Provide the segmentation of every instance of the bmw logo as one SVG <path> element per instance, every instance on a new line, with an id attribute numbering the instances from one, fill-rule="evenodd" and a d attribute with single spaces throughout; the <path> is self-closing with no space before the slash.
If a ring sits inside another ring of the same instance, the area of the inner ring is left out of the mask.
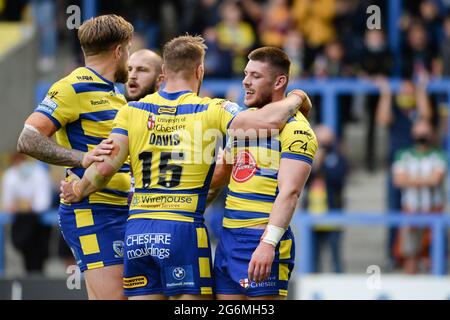
<path id="1" fill-rule="evenodd" d="M 185 278 L 186 273 L 184 269 L 185 268 L 180 267 L 176 267 L 175 269 L 174 267 L 173 273 L 172 271 L 173 277 L 177 280 L 181 280 Z"/>

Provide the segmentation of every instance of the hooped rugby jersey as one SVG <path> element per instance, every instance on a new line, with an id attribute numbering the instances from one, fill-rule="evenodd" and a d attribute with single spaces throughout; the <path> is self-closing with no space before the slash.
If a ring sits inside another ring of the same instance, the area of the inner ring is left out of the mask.
<path id="1" fill-rule="evenodd" d="M 206 198 L 215 166 L 215 158 L 218 146 L 223 145 L 223 138 L 232 119 L 241 110 L 237 104 L 221 99 L 202 98 L 190 91 L 170 93 L 160 91 L 145 97 L 138 102 L 130 102 L 120 110 L 115 120 L 113 133 L 128 135 L 131 165 L 135 181 L 135 191 L 130 206 L 130 218 L 148 218 L 191 222 L 203 220 L 203 215 L 206 205 Z"/>
<path id="2" fill-rule="evenodd" d="M 104 139 L 107 138 L 113 126 L 113 121 L 118 111 L 126 102 L 124 96 L 118 91 L 113 82 L 106 79 L 89 67 L 81 67 L 76 69 L 70 74 L 52 85 L 43 101 L 34 110 L 47 116 L 57 127 L 56 138 L 58 144 L 67 148 L 74 149 L 85 152 L 90 151 Z M 127 200 L 130 184 L 129 164 L 124 164 L 105 187 L 105 188 L 91 195 L 82 202 L 91 203 L 100 203 L 118 205 L 127 205 Z M 81 168 L 69 168 L 81 178 L 86 170 Z"/>
<path id="3" fill-rule="evenodd" d="M 226 208 L 223 221 L 223 226 L 229 228 L 238 228 L 254 226 L 259 224 L 268 223 L 269 215 L 278 192 L 278 171 L 281 158 L 287 158 L 306 162 L 312 164 L 318 145 L 317 139 L 308 121 L 300 111 L 295 116 L 291 117 L 279 135 L 272 135 L 266 138 L 262 137 L 255 139 L 232 139 L 232 144 L 227 147 L 228 154 L 227 158 L 233 160 L 233 165 L 226 202 Z"/>

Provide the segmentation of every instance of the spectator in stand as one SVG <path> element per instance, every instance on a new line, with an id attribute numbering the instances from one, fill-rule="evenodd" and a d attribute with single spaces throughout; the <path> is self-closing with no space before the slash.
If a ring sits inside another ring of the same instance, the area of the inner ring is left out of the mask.
<path id="1" fill-rule="evenodd" d="M 438 6 L 435 0 L 423 0 L 420 5 L 420 13 L 423 24 L 427 34 L 428 41 L 428 45 L 432 52 L 437 52 L 439 45 L 440 40 L 442 37 L 442 18 L 439 12 Z"/>
<path id="2" fill-rule="evenodd" d="M 332 40 L 336 38 L 336 32 L 334 24 L 334 20 L 336 12 L 336 0 L 294 0 L 291 12 L 296 26 L 305 39 L 307 53 L 305 58 L 305 62 L 307 69 L 311 66 L 317 53 L 320 52 L 324 45 Z"/>
<path id="3" fill-rule="evenodd" d="M 380 98 L 376 113 L 376 120 L 379 125 L 386 127 L 389 131 L 388 155 L 387 159 L 389 169 L 392 165 L 396 152 L 409 147 L 413 146 L 413 138 L 411 132 L 413 123 L 419 119 L 423 119 L 430 121 L 432 114 L 431 105 L 426 90 L 426 83 L 418 83 L 416 86 L 409 78 L 401 81 L 399 92 L 393 97 L 389 84 L 385 81 L 380 80 L 376 82 L 380 89 Z M 387 183 L 387 206 L 390 214 L 395 214 L 399 212 L 401 208 L 401 199 L 400 190 L 394 184 L 391 170 L 389 173 Z M 394 242 L 397 232 L 397 228 L 389 228 L 387 248 L 388 262 L 387 267 L 392 268 L 398 265 L 398 261 L 395 258 L 392 253 Z"/>
<path id="4" fill-rule="evenodd" d="M 361 75 L 372 78 L 374 80 L 381 77 L 384 78 L 388 77 L 393 66 L 393 58 L 387 46 L 384 31 L 375 29 L 373 30 L 367 30 L 365 36 L 364 46 L 361 63 Z M 379 99 L 379 95 L 367 95 L 368 122 L 367 124 L 366 147 L 366 167 L 369 172 L 375 171 L 376 167 L 376 153 L 375 142 L 376 132 L 375 119 L 376 109 Z"/>
<path id="5" fill-rule="evenodd" d="M 320 78 L 333 78 L 349 76 L 352 74 L 352 70 L 344 63 L 345 55 L 345 51 L 341 42 L 337 40 L 333 40 L 326 44 L 323 53 L 316 56 L 313 66 L 313 75 Z M 352 96 L 347 94 L 339 96 L 338 101 L 339 105 L 343 106 L 338 113 L 339 117 L 339 123 L 337 135 L 338 139 L 342 138 L 345 124 L 352 119 L 351 112 Z M 321 118 L 321 113 L 323 110 L 319 107 L 316 114 L 316 122 L 319 123 Z M 314 105 L 320 106 L 319 102 Z"/>
<path id="6" fill-rule="evenodd" d="M 392 168 L 395 186 L 401 190 L 401 205 L 403 214 L 409 215 L 442 214 L 446 201 L 444 189 L 444 182 L 447 166 L 446 156 L 443 150 L 433 147 L 433 130 L 431 124 L 426 120 L 415 121 L 412 131 L 412 135 L 414 139 L 414 147 L 398 151 Z M 422 266 L 425 271 L 429 271 L 430 264 L 429 251 L 431 237 L 430 230 L 425 228 L 407 226 L 400 229 L 396 253 L 403 262 L 403 270 L 409 274 L 416 274 Z"/>
<path id="7" fill-rule="evenodd" d="M 308 183 L 306 199 L 306 208 L 309 213 L 318 215 L 327 213 L 331 211 L 344 209 L 344 191 L 348 169 L 347 161 L 337 145 L 335 136 L 331 129 L 321 124 L 314 129 L 319 142 L 319 146 Z M 322 269 L 321 264 L 321 252 L 323 252 L 324 246 L 329 246 L 332 259 L 332 271 L 339 274 L 343 271 L 341 255 L 341 244 L 342 232 L 339 227 L 321 226 L 317 226 L 313 232 L 313 248 L 314 255 L 313 272 L 318 272 Z"/>
<path id="8" fill-rule="evenodd" d="M 413 80 L 415 79 L 426 76 L 432 73 L 433 65 L 436 65 L 435 56 L 437 54 L 437 50 L 433 52 L 429 44 L 429 40 L 424 25 L 419 21 L 412 22 L 412 23 L 407 32 L 407 42 L 402 54 L 402 76 L 408 76 L 412 73 Z"/>
<path id="9" fill-rule="evenodd" d="M 287 35 L 284 41 L 283 45 L 283 49 L 289 57 L 291 61 L 290 76 L 291 79 L 294 79 L 304 75 L 306 71 L 304 64 L 304 57 L 305 53 L 304 40 L 301 34 L 296 30 L 290 30 Z"/>
<path id="10" fill-rule="evenodd" d="M 205 75 L 209 77 L 227 78 L 231 78 L 233 74 L 233 52 L 229 49 L 224 49 L 219 45 L 218 40 L 218 36 L 216 28 L 208 28 L 203 32 L 203 36 L 205 40 L 205 43 L 208 48 L 207 54 L 205 57 Z"/>
<path id="11" fill-rule="evenodd" d="M 44 167 L 36 161 L 28 160 L 26 156 L 17 152 L 12 158 L 12 166 L 6 170 L 2 180 L 2 203 L 6 212 L 13 215 L 12 231 L 12 242 L 15 248 L 22 254 L 26 272 L 31 273 L 42 274 L 44 267 L 44 263 L 48 256 L 51 227 L 43 224 L 41 220 L 41 214 L 50 208 L 52 199 L 52 183 L 49 174 Z"/>
<path id="12" fill-rule="evenodd" d="M 233 63 L 232 63 L 234 75 L 241 75 L 247 61 L 247 55 L 255 44 L 255 35 L 254 31 L 249 23 L 243 21 L 242 16 L 242 11 L 236 2 L 232 0 L 226 0 L 221 4 L 220 11 L 222 20 L 216 25 L 217 39 L 219 45 L 222 50 L 231 50 L 233 57 Z"/>
<path id="13" fill-rule="evenodd" d="M 261 21 L 258 29 L 260 36 L 260 41 L 263 46 L 273 46 L 281 48 L 287 36 L 292 24 L 292 20 L 287 0 L 269 0 L 264 9 Z"/>

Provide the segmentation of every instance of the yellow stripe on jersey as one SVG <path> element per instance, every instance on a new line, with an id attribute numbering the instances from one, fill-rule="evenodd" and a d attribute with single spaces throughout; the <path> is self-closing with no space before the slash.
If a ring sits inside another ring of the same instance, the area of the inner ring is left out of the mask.
<path id="1" fill-rule="evenodd" d="M 264 224 L 268 223 L 269 217 L 265 218 L 242 219 L 232 219 L 225 217 L 223 219 L 223 227 L 230 228 L 239 228 L 250 227 L 262 224 Z"/>
<path id="2" fill-rule="evenodd" d="M 104 267 L 104 265 L 103 261 L 98 261 L 100 262 L 89 263 L 87 264 L 87 268 L 88 270 L 100 268 Z"/>
<path id="3" fill-rule="evenodd" d="M 146 218 L 149 219 L 166 220 L 175 221 L 190 222 L 194 222 L 194 218 L 185 216 L 180 214 L 170 213 L 153 212 L 145 213 L 134 213 L 130 212 L 130 216 L 128 219 Z"/>
<path id="4" fill-rule="evenodd" d="M 76 209 L 74 210 L 76 222 L 76 227 L 79 228 L 94 225 L 92 210 L 88 209 Z"/>
<path id="5" fill-rule="evenodd" d="M 290 250 L 291 252 L 292 244 L 292 239 L 287 239 L 289 240 L 284 240 L 280 241 L 279 254 L 279 259 L 290 259 L 291 257 Z"/>
<path id="6" fill-rule="evenodd" d="M 318 146 L 316 137 L 307 120 L 299 111 L 285 126 L 279 136 L 273 136 L 270 141 L 266 139 L 242 141 L 234 141 L 229 151 L 234 162 L 226 202 L 226 208 L 222 226 L 230 228 L 248 227 L 268 222 L 269 216 L 265 218 L 261 217 L 262 214 L 270 214 L 278 192 L 278 185 L 277 176 L 281 158 L 285 158 L 297 160 L 312 164 Z"/>
<path id="7" fill-rule="evenodd" d="M 210 261 L 208 257 L 199 257 L 199 269 L 200 277 L 203 278 L 210 278 L 211 276 L 210 265 Z"/>
<path id="8" fill-rule="evenodd" d="M 138 102 L 131 102 L 119 111 L 114 121 L 113 133 L 128 135 L 131 166 L 135 180 L 135 192 L 130 210 L 131 215 L 137 214 L 141 215 L 147 211 L 149 218 L 168 219 L 176 219 L 194 221 L 193 217 L 200 219 L 206 207 L 206 198 L 214 167 L 214 150 L 217 144 L 221 143 L 230 122 L 238 110 L 235 105 L 220 99 L 201 98 L 189 91 L 182 91 L 174 93 L 159 91 L 142 99 Z M 160 213 L 165 210 L 169 213 Z"/>
<path id="9" fill-rule="evenodd" d="M 200 248 L 208 248 L 208 240 L 207 233 L 205 228 L 196 228 L 197 236 L 197 247 Z"/>
<path id="10" fill-rule="evenodd" d="M 289 269 L 287 264 L 281 263 L 279 265 L 279 280 L 286 281 L 290 280 L 289 279 Z"/>
<path id="11" fill-rule="evenodd" d="M 212 287 L 201 287 L 201 295 L 209 295 L 213 294 L 213 292 Z"/>
<path id="12" fill-rule="evenodd" d="M 88 255 L 93 254 L 101 252 L 100 251 L 96 234 L 92 234 L 88 235 L 80 236 L 79 239 L 81 244 L 82 250 L 84 255 Z"/>
<path id="13" fill-rule="evenodd" d="M 288 296 L 288 290 L 280 289 L 279 290 L 279 295 L 282 296 Z"/>
<path id="14" fill-rule="evenodd" d="M 112 82 L 107 80 L 90 68 L 84 67 L 76 69 L 69 75 L 53 84 L 45 98 L 37 107 L 35 111 L 43 114 L 49 118 L 58 129 L 55 135 L 58 144 L 64 147 L 86 152 L 90 150 L 108 136 L 113 126 L 113 121 L 118 111 L 126 102 L 123 96 L 117 90 Z M 102 203 L 120 205 L 126 205 L 127 195 L 130 188 L 130 173 L 120 172 L 113 177 L 103 191 L 90 196 L 87 202 L 92 203 Z M 83 169 L 73 168 L 73 172 L 81 177 L 84 173 Z"/>

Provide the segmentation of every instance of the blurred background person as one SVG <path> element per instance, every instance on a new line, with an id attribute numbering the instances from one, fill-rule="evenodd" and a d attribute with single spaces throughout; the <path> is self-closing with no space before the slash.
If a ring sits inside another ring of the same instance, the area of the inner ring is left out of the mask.
<path id="1" fill-rule="evenodd" d="M 400 84 L 400 91 L 393 97 L 391 89 L 388 83 L 384 81 L 378 81 L 377 84 L 380 89 L 380 99 L 377 107 L 376 116 L 376 120 L 379 125 L 388 128 L 389 138 L 387 160 L 387 166 L 391 167 L 393 163 L 396 152 L 409 147 L 413 146 L 413 138 L 411 134 L 413 123 L 419 119 L 424 119 L 430 122 L 432 115 L 432 111 L 426 88 L 425 83 L 416 85 L 409 79 L 403 79 Z M 392 171 L 388 170 L 387 189 L 386 188 L 387 200 L 387 208 L 389 214 L 394 214 L 399 212 L 401 208 L 401 197 L 400 190 L 393 183 Z M 397 228 L 389 228 L 387 243 L 387 255 L 388 257 L 387 268 L 391 269 L 399 265 L 392 253 L 393 247 L 397 232 Z"/>
<path id="2" fill-rule="evenodd" d="M 234 75 L 240 75 L 246 63 L 246 57 L 256 43 L 256 39 L 254 31 L 251 25 L 243 20 L 242 15 L 242 11 L 239 5 L 235 1 L 227 0 L 221 4 L 220 9 L 221 20 L 216 26 L 217 38 L 218 44 L 222 49 L 231 51 L 232 55 L 232 69 Z"/>
<path id="3" fill-rule="evenodd" d="M 315 215 L 326 214 L 332 211 L 341 214 L 340 210 L 344 209 L 344 194 L 348 171 L 348 161 L 339 149 L 335 135 L 331 129 L 324 125 L 320 125 L 314 128 L 319 144 L 319 148 L 317 152 L 310 177 L 307 184 L 307 193 L 305 199 L 307 212 Z M 321 263 L 321 256 L 327 246 L 331 254 L 332 268 L 333 272 L 338 273 L 343 272 L 341 248 L 342 238 L 342 231 L 340 227 L 320 226 L 316 226 L 313 232 L 313 241 L 312 245 L 314 255 L 313 272 L 320 272 L 324 269 Z"/>
<path id="4" fill-rule="evenodd" d="M 14 246 L 22 255 L 26 272 L 36 274 L 42 274 L 44 269 L 44 265 L 49 253 L 49 242 L 51 230 L 50 226 L 44 224 L 41 220 L 41 214 L 50 208 L 52 199 L 52 182 L 48 172 L 41 164 L 33 160 L 28 160 L 27 156 L 17 153 L 12 156 L 11 167 L 5 171 L 2 181 L 2 200 L 3 206 L 6 212 L 13 215 L 12 231 L 12 242 Z"/>
<path id="5" fill-rule="evenodd" d="M 443 150 L 435 147 L 433 130 L 429 121 L 421 119 L 415 122 L 412 129 L 414 143 L 412 147 L 398 151 L 392 167 L 394 185 L 401 190 L 401 205 L 402 213 L 408 215 L 441 214 L 446 202 L 444 187 L 444 181 L 447 169 L 447 160 Z M 429 252 L 431 237 L 429 228 L 407 226 L 401 228 L 398 238 L 395 253 L 402 261 L 404 271 L 409 274 L 417 273 L 420 266 L 423 271 L 428 272 L 430 268 Z M 424 262 L 423 266 L 418 264 Z"/>
<path id="6" fill-rule="evenodd" d="M 387 79 L 393 68 L 393 60 L 392 55 L 387 45 L 384 32 L 381 30 L 373 29 L 375 30 L 367 30 L 365 34 L 363 52 L 361 56 L 361 66 L 360 75 L 374 80 L 382 78 L 383 79 Z M 369 172 L 374 172 L 376 169 L 376 146 L 375 142 L 376 132 L 376 125 L 375 118 L 377 105 L 380 98 L 378 94 L 366 96 L 366 109 L 368 112 L 366 143 L 365 162 L 366 167 Z"/>

